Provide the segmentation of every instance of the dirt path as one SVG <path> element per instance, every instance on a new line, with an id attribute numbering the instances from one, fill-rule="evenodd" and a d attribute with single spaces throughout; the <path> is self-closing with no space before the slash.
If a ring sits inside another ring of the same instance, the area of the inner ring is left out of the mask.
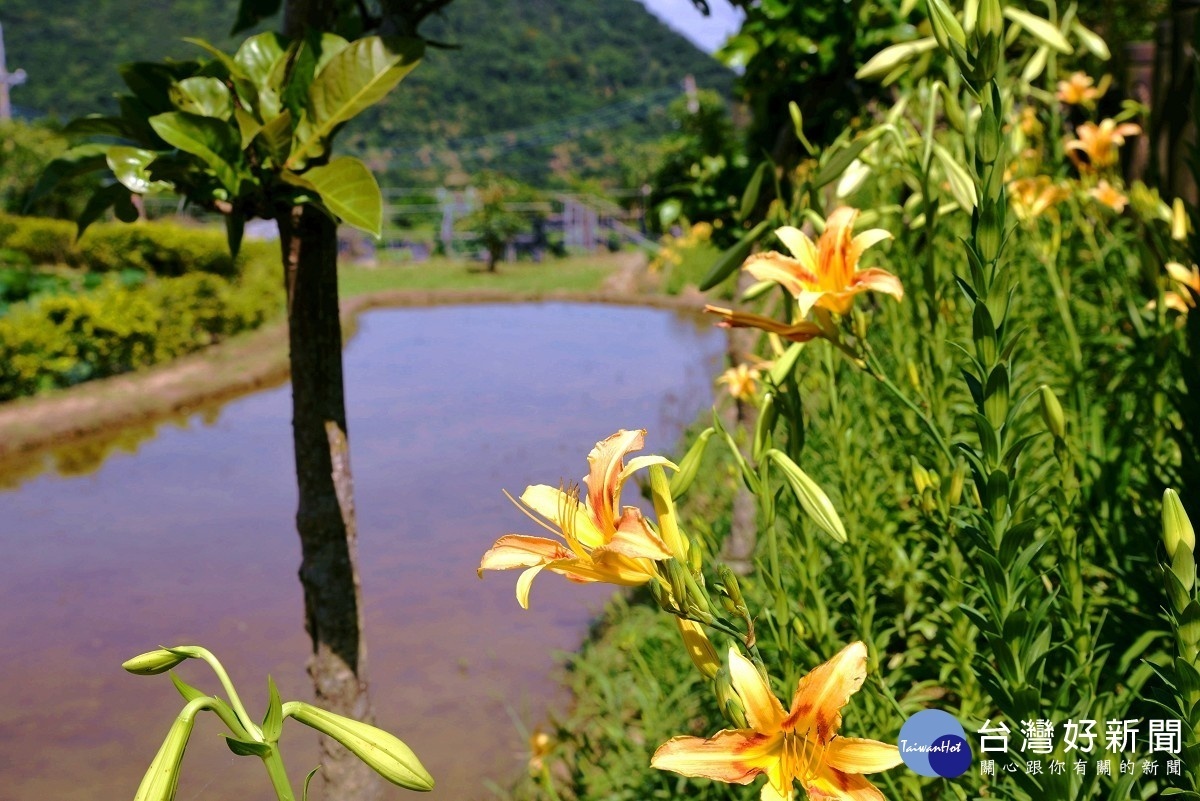
<path id="1" fill-rule="evenodd" d="M 282 320 L 166 364 L 142 371 L 88 382 L 76 387 L 0 404 L 0 462 L 10 462 L 38 451 L 127 426 L 155 422 L 286 381 L 288 374 L 286 327 Z M 355 297 L 342 302 L 343 325 L 349 341 L 358 314 L 369 309 L 449 305 L 551 301 L 601 303 L 670 309 L 700 314 L 696 299 L 639 294 L 645 264 L 631 261 L 606 281 L 605 289 L 598 292 L 551 292 L 517 293 L 483 290 L 455 291 L 385 291 Z"/>

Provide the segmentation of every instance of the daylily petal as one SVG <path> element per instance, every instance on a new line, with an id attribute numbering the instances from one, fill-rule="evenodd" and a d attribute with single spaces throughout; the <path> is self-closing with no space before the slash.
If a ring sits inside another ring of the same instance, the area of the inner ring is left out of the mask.
<path id="1" fill-rule="evenodd" d="M 898 277 L 879 268 L 873 268 L 855 273 L 853 284 L 855 289 L 864 289 L 886 293 L 894 297 L 898 300 L 902 300 L 904 295 L 903 287 Z"/>
<path id="2" fill-rule="evenodd" d="M 588 491 L 588 504 L 600 531 L 612 531 L 619 501 L 620 485 L 619 479 L 622 469 L 622 460 L 627 453 L 641 449 L 644 444 L 645 430 L 621 430 L 597 443 L 588 456 L 589 474 L 586 480 Z"/>
<path id="3" fill-rule="evenodd" d="M 867 648 L 860 640 L 847 646 L 831 659 L 806 674 L 799 682 L 788 717 L 782 725 L 784 729 L 815 737 L 818 744 L 827 745 L 841 726 L 840 710 L 863 684 L 867 670 Z"/>
<path id="4" fill-rule="evenodd" d="M 678 471 L 678 467 L 668 459 L 659 455 L 646 455 L 637 457 L 628 462 L 621 471 L 617 478 L 618 484 L 623 486 L 624 482 L 636 471 L 653 465 L 662 465 Z"/>
<path id="5" fill-rule="evenodd" d="M 640 558 L 655 560 L 669 559 L 672 554 L 660 537 L 649 529 L 636 508 L 627 507 L 617 530 L 607 544 L 592 551 L 593 558 L 604 552 L 611 552 L 635 559 Z"/>
<path id="6" fill-rule="evenodd" d="M 747 784 L 764 771 L 764 761 L 769 763 L 773 749 L 779 740 L 779 736 L 769 736 L 746 730 L 724 730 L 708 739 L 686 736 L 674 737 L 659 747 L 652 758 L 651 767 L 668 770 L 690 777 L 707 778 L 728 783 Z"/>
<path id="7" fill-rule="evenodd" d="M 775 252 L 763 252 L 751 256 L 743 263 L 743 268 L 759 281 L 775 281 L 795 296 L 807 287 L 816 287 L 818 280 L 816 274 L 800 261 Z"/>
<path id="8" fill-rule="evenodd" d="M 483 556 L 477 572 L 481 577 L 484 570 L 499 570 L 531 567 L 537 565 L 544 565 L 557 560 L 568 559 L 574 556 L 562 543 L 544 538 L 513 534 L 500 537 Z"/>
<path id="9" fill-rule="evenodd" d="M 886 801 L 883 795 L 877 788 L 861 775 L 844 773 L 829 767 L 824 767 L 812 779 L 803 783 L 809 798 L 813 801 L 822 801 L 826 799 L 833 799 L 837 801 Z"/>
<path id="10" fill-rule="evenodd" d="M 709 305 L 704 308 L 706 312 L 717 314 L 723 318 L 722 324 L 732 327 L 751 327 L 777 334 L 786 339 L 797 342 L 806 342 L 822 335 L 822 330 L 819 325 L 808 321 L 803 321 L 789 325 L 765 316 L 722 308 Z"/>
<path id="11" fill-rule="evenodd" d="M 529 596 L 532 582 L 536 575 L 544 569 L 545 565 L 538 565 L 525 570 L 519 577 L 516 584 L 516 596 L 520 606 L 524 609 L 528 609 L 529 603 Z"/>
<path id="12" fill-rule="evenodd" d="M 579 500 L 561 489 L 543 485 L 532 485 L 527 487 L 519 498 L 523 504 L 555 525 L 563 534 L 573 549 L 578 549 L 579 543 L 590 548 L 602 545 L 605 539 Z"/>
<path id="13" fill-rule="evenodd" d="M 1164 266 L 1171 279 L 1179 283 L 1192 288 L 1200 293 L 1200 269 L 1193 265 L 1190 270 L 1186 268 L 1179 262 L 1169 262 Z"/>
<path id="14" fill-rule="evenodd" d="M 760 801 L 792 801 L 795 797 L 795 791 L 791 784 L 790 777 L 785 792 L 781 792 L 776 786 L 782 782 L 777 776 L 779 772 L 777 764 L 767 771 L 769 779 L 763 786 L 760 793 Z"/>
<path id="15" fill-rule="evenodd" d="M 782 705 L 752 662 L 741 654 L 736 647 L 730 647 L 729 652 L 729 666 L 731 683 L 741 699 L 745 710 L 747 722 L 757 731 L 765 733 L 777 732 L 786 715 Z"/>
<path id="16" fill-rule="evenodd" d="M 861 774 L 878 772 L 898 766 L 903 760 L 897 746 L 869 739 L 837 737 L 827 747 L 824 758 L 827 765 L 835 769 L 847 773 Z"/>
<path id="17" fill-rule="evenodd" d="M 892 234 L 888 231 L 884 229 L 870 229 L 859 234 L 853 238 L 850 253 L 851 261 L 856 264 L 864 251 L 870 247 L 883 241 L 892 238 Z"/>
<path id="18" fill-rule="evenodd" d="M 809 237 L 799 229 L 791 226 L 783 226 L 774 231 L 775 235 L 793 255 L 803 269 L 811 274 L 817 268 L 817 247 Z"/>

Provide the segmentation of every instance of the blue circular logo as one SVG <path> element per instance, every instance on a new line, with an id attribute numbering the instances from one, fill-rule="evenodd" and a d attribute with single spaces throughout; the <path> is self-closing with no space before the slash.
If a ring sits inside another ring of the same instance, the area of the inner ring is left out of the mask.
<path id="1" fill-rule="evenodd" d="M 953 778 L 963 775 L 970 768 L 972 753 L 962 726 L 953 716 L 943 710 L 929 709 L 918 712 L 910 717 L 901 728 L 898 744 L 903 761 L 915 772 L 923 776 Z"/>

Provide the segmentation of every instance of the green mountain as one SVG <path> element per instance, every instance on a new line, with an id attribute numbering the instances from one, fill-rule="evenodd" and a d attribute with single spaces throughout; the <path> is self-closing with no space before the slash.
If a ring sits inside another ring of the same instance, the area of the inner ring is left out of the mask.
<path id="1" fill-rule="evenodd" d="M 491 168 L 537 184 L 593 177 L 615 184 L 640 144 L 657 139 L 670 129 L 664 107 L 681 94 L 684 77 L 693 74 L 699 86 L 729 94 L 733 74 L 659 21 L 634 0 L 455 0 L 441 17 L 428 20 L 421 30 L 429 38 L 456 46 L 452 49 L 431 48 L 424 62 L 383 105 L 352 124 L 342 137 L 343 148 L 365 154 L 389 181 L 436 181 L 453 172 Z M 236 0 L 39 0 L 3 0 L 0 16 L 6 38 L 9 68 L 27 70 L 28 83 L 11 91 L 16 106 L 62 119 L 116 108 L 112 96 L 123 89 L 115 65 L 132 60 L 185 59 L 203 55 L 180 38 L 197 35 L 231 51 L 239 41 L 226 36 L 235 14 Z"/>

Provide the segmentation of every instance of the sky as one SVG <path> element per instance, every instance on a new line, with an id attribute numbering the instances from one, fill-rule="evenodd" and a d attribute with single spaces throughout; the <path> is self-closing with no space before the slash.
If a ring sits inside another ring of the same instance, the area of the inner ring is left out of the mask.
<path id="1" fill-rule="evenodd" d="M 674 29 L 686 36 L 704 50 L 711 53 L 724 42 L 727 37 L 738 29 L 741 17 L 739 12 L 724 0 L 709 0 L 711 14 L 706 18 L 696 9 L 691 0 L 641 0 L 648 9 Z"/>

